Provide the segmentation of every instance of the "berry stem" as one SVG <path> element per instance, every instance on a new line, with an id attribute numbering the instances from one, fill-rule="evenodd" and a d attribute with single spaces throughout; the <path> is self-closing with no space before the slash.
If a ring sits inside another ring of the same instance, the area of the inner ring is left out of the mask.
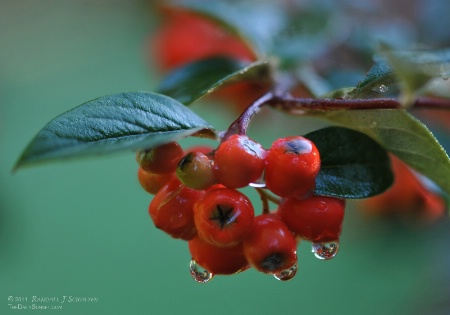
<path id="1" fill-rule="evenodd" d="M 269 201 L 270 201 L 278 205 L 281 201 L 281 198 L 278 198 L 268 193 L 265 189 L 261 188 L 255 188 L 259 195 L 263 204 L 263 209 L 262 213 L 265 214 L 269 214 L 270 212 Z"/>
<path id="2" fill-rule="evenodd" d="M 275 97 L 275 95 L 270 91 L 269 91 L 257 99 L 247 107 L 245 111 L 237 118 L 221 136 L 221 141 L 224 141 L 230 137 L 235 134 L 244 135 L 247 133 L 248 126 L 253 118 L 260 110 L 263 105 L 270 104 Z"/>

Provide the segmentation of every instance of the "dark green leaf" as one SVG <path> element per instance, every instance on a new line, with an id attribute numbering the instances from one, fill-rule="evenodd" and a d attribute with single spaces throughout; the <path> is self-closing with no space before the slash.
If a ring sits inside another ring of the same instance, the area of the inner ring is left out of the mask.
<path id="1" fill-rule="evenodd" d="M 386 151 L 371 138 L 359 132 L 344 128 L 338 127 L 330 127 L 307 134 L 305 137 L 314 142 L 320 152 L 321 160 L 321 169 L 316 181 L 316 194 L 333 196 L 341 198 L 366 198 L 380 193 L 387 189 L 392 183 L 393 177 L 390 167 L 390 161 Z"/>
<path id="2" fill-rule="evenodd" d="M 98 154 L 105 154 L 121 150 L 135 150 L 157 146 L 199 133 L 203 131 L 212 133 L 212 129 L 207 123 L 188 108 L 167 96 L 153 93 L 136 92 L 111 95 L 98 98 L 85 103 L 51 120 L 35 137 L 26 149 L 16 164 L 16 168 L 33 163 L 67 158 Z"/>
<path id="3" fill-rule="evenodd" d="M 450 192 L 450 160 L 444 149 L 425 125 L 404 110 L 382 110 L 361 110 L 335 111 L 321 112 L 319 117 L 324 118 L 342 126 L 353 129 L 366 134 L 376 141 L 387 150 L 391 152 L 410 166 L 433 181 L 449 194 Z"/>
<path id="4" fill-rule="evenodd" d="M 262 80 L 267 79 L 270 75 L 270 64 L 266 61 L 259 61 L 245 65 L 238 61 L 227 57 L 214 57 L 206 59 L 200 60 L 179 68 L 170 73 L 161 84 L 158 90 L 161 93 L 169 96 L 187 105 L 191 103 L 205 95 L 210 93 L 223 84 L 244 80 L 257 79 Z"/>

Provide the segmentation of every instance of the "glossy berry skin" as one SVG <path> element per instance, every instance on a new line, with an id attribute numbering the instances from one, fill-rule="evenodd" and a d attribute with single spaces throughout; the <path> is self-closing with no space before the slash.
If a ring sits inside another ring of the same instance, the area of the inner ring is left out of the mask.
<path id="1" fill-rule="evenodd" d="M 189 249 L 193 260 L 194 260 L 201 266 L 213 274 L 222 275 L 230 275 L 244 270 L 248 268 L 248 263 L 244 255 L 242 244 L 240 243 L 235 246 L 229 247 L 217 247 L 206 242 L 197 236 L 189 241 Z"/>
<path id="2" fill-rule="evenodd" d="M 286 198 L 293 196 L 302 198 L 310 194 L 315 187 L 315 181 L 320 169 L 320 156 L 317 147 L 309 140 L 300 136 L 291 136 L 293 137 L 280 138 L 273 143 L 266 157 L 266 170 L 265 175 L 266 187 L 278 196 Z"/>
<path id="3" fill-rule="evenodd" d="M 214 171 L 217 182 L 231 188 L 241 188 L 246 186 L 250 183 L 255 182 L 260 178 L 264 170 L 266 152 L 259 143 L 257 143 L 250 139 L 245 135 L 233 135 L 222 143 L 220 145 L 214 155 Z"/>
<path id="4" fill-rule="evenodd" d="M 193 211 L 193 204 L 204 195 L 204 191 L 195 190 L 185 187 L 175 176 L 158 192 L 152 200 L 149 207 L 149 213 L 156 227 L 164 231 L 173 237 L 188 240 L 192 238 L 196 235 L 196 229 L 194 224 Z"/>
<path id="5" fill-rule="evenodd" d="M 170 12 L 166 11 L 165 20 L 151 39 L 150 44 L 151 52 L 157 66 L 164 72 L 170 71 L 177 67 L 202 59 L 215 56 L 226 56 L 242 60 L 249 61 L 255 60 L 255 55 L 246 45 L 243 41 L 223 29 L 217 24 L 199 15 L 180 10 L 171 10 Z"/>
<path id="6" fill-rule="evenodd" d="M 142 169 L 142 167 L 139 167 L 138 172 L 138 179 L 140 184 L 144 190 L 153 195 L 157 193 L 163 186 L 169 182 L 169 180 L 173 178 L 175 176 L 171 173 L 161 174 L 156 174 L 148 172 Z"/>
<path id="7" fill-rule="evenodd" d="M 243 240 L 245 236 L 249 233 L 253 223 L 254 215 L 254 209 L 249 199 L 243 194 L 236 190 L 228 188 L 220 188 L 207 191 L 204 197 L 194 204 L 194 221 L 200 238 L 209 243 L 216 246 L 234 246 Z"/>
<path id="8" fill-rule="evenodd" d="M 344 216 L 345 204 L 345 200 L 331 197 L 321 196 L 313 196 L 303 199 L 298 199 L 293 197 L 285 199 L 279 206 L 278 211 L 282 219 L 290 229 L 298 236 L 312 242 L 329 242 L 338 240 L 340 236 Z"/>
<path id="9" fill-rule="evenodd" d="M 184 155 L 184 151 L 179 144 L 175 142 L 171 142 L 148 150 L 144 150 L 137 152 L 136 159 L 139 164 L 145 171 L 150 172 L 156 174 L 165 174 L 175 172 L 178 164 Z"/>
<path id="10" fill-rule="evenodd" d="M 297 256 L 296 251 L 297 247 L 297 243 L 293 234 L 284 223 L 274 215 L 270 214 L 264 214 L 255 217 L 253 228 L 250 233 L 243 242 L 244 254 L 251 265 L 256 269 L 265 273 L 275 274 L 292 267 L 297 261 Z"/>
<path id="11" fill-rule="evenodd" d="M 201 152 L 190 152 L 186 155 L 185 155 L 179 163 L 176 172 L 177 176 L 183 184 L 190 188 L 199 190 L 203 190 L 208 188 L 215 184 L 216 182 L 215 176 L 213 170 L 213 163 L 206 155 Z"/>

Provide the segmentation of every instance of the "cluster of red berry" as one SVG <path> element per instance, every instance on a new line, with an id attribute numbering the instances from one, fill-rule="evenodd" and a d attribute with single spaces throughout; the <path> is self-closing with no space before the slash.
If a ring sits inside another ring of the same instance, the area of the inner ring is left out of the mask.
<path id="1" fill-rule="evenodd" d="M 315 181 L 320 169 L 320 155 L 314 143 L 300 135 L 276 140 L 268 150 L 245 135 L 232 135 L 226 139 L 214 150 L 202 147 L 185 151 L 175 142 L 138 152 L 137 159 L 139 166 L 138 177 L 143 188 L 154 196 L 149 207 L 149 212 L 155 226 L 175 238 L 187 240 L 192 257 L 191 274 L 197 282 L 207 282 L 216 274 L 225 275 L 237 273 L 252 267 L 261 272 L 274 275 L 278 280 L 289 280 L 295 275 L 297 268 L 297 242 L 302 239 L 312 242 L 314 252 L 319 259 L 329 259 L 334 257 L 338 249 L 345 204 L 345 200 L 324 196 L 314 195 Z M 260 215 L 255 215 L 254 207 L 248 197 L 237 189 L 251 185 L 262 192 L 262 196 L 269 197 L 269 192 L 280 197 L 270 199 L 277 201 L 278 207 L 274 213 L 265 208 Z"/>

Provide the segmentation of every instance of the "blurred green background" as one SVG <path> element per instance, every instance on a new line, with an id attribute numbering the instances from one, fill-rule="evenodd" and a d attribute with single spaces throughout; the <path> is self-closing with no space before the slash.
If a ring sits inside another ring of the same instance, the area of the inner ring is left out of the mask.
<path id="1" fill-rule="evenodd" d="M 0 314 L 26 313 L 30 310 L 14 310 L 8 305 L 59 305 L 51 302 L 32 303 L 32 297 L 95 297 L 97 302 L 64 303 L 61 310 L 31 310 L 33 314 L 52 312 L 56 314 L 395 314 L 450 314 L 450 271 L 449 222 L 445 219 L 427 228 L 416 228 L 388 221 L 371 220 L 349 206 L 344 226 L 340 252 L 333 261 L 320 261 L 314 258 L 306 241 L 299 246 L 299 270 L 294 280 L 284 283 L 251 270 L 235 276 L 214 278 L 208 285 L 197 284 L 191 279 L 188 268 L 190 258 L 186 243 L 172 239 L 154 228 L 146 212 L 151 197 L 140 188 L 136 176 L 137 166 L 132 152 L 23 169 L 13 174 L 12 169 L 21 152 L 36 133 L 53 117 L 79 104 L 96 97 L 119 92 L 154 89 L 158 78 L 154 76 L 145 53 L 148 37 L 157 22 L 147 0 L 93 0 L 0 0 Z M 316 126 L 316 122 L 302 121 L 301 128 L 290 118 L 273 112 L 272 123 L 267 126 L 262 119 L 256 121 L 251 134 L 266 145 L 282 134 L 302 133 Z M 220 107 L 197 105 L 193 109 L 219 129 L 225 128 L 233 120 L 233 114 Z M 8 302 L 10 297 L 28 297 L 27 303 Z"/>

